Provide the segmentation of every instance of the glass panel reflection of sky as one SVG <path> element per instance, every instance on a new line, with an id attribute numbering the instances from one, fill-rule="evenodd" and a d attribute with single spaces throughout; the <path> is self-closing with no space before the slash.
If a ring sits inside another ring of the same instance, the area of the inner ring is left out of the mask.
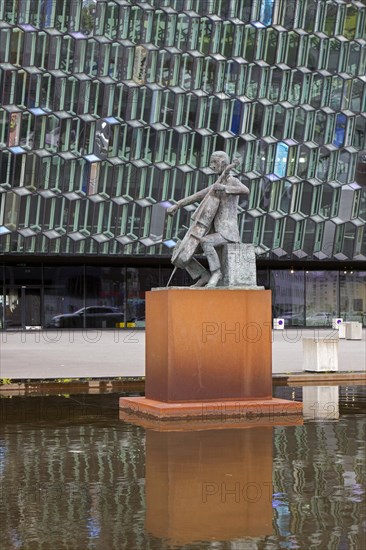
<path id="1" fill-rule="evenodd" d="M 274 170 L 274 174 L 280 178 L 285 177 L 286 173 L 288 154 L 289 150 L 289 146 L 282 142 L 278 142 L 276 149 L 276 153 Z"/>
<path id="2" fill-rule="evenodd" d="M 344 144 L 346 127 L 347 119 L 345 115 L 341 113 L 339 113 L 336 118 L 335 135 L 333 142 L 334 145 L 338 147 L 342 147 Z"/>
<path id="3" fill-rule="evenodd" d="M 260 21 L 263 25 L 267 26 L 271 25 L 272 21 L 273 8 L 274 0 L 262 0 L 261 2 L 260 15 Z"/>

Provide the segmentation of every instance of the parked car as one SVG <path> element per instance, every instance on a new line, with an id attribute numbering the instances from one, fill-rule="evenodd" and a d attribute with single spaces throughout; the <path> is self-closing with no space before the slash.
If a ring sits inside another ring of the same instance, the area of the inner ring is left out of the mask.
<path id="1" fill-rule="evenodd" d="M 304 323 L 304 314 L 301 312 L 296 312 L 288 311 L 281 314 L 278 314 L 277 318 L 283 318 L 285 321 L 285 326 L 296 326 L 303 325 Z"/>
<path id="2" fill-rule="evenodd" d="M 115 328 L 117 324 L 124 322 L 124 314 L 117 307 L 101 306 L 89 306 L 69 314 L 63 314 L 53 317 L 50 326 L 57 328 L 83 328 L 84 326 L 87 328 Z"/>
<path id="3" fill-rule="evenodd" d="M 306 325 L 309 326 L 331 326 L 332 321 L 332 317 L 334 317 L 337 315 L 326 312 L 319 312 L 317 313 L 308 315 L 306 318 Z"/>

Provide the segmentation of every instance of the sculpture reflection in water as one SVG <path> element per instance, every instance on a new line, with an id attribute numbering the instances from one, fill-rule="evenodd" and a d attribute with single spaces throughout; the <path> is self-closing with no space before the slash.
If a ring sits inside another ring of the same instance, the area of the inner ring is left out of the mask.
<path id="1" fill-rule="evenodd" d="M 147 508 L 145 525 L 148 532 L 173 544 L 185 544 L 214 539 L 223 541 L 247 537 L 266 536 L 272 534 L 272 455 L 273 427 L 259 426 L 254 429 L 250 428 L 207 429 L 194 431 L 155 431 L 148 429 L 146 435 L 146 500 Z"/>

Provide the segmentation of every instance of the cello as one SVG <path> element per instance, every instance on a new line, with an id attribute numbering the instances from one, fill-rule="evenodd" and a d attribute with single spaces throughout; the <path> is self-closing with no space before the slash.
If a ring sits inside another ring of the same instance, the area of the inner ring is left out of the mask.
<path id="1" fill-rule="evenodd" d="M 169 286 L 170 281 L 175 272 L 176 268 L 186 269 L 184 268 L 192 258 L 200 244 L 201 240 L 210 230 L 220 204 L 220 197 L 216 186 L 223 183 L 227 178 L 231 169 L 237 166 L 241 161 L 238 159 L 231 164 L 227 165 L 215 183 L 211 187 L 194 213 L 192 217 L 193 222 L 183 239 L 178 243 L 174 249 L 171 260 L 175 268 L 168 282 L 167 286 Z"/>

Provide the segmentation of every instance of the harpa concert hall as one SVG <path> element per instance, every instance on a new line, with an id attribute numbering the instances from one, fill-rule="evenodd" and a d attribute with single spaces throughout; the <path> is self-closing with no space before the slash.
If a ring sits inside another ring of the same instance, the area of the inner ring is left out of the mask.
<path id="1" fill-rule="evenodd" d="M 335 316 L 366 323 L 366 1 L 346 0 L 55 0 L 1 0 L 0 5 L 0 321 L 1 330 L 56 327 L 124 328 L 144 325 L 145 290 L 166 284 L 172 271 L 170 260 L 173 248 L 189 228 L 193 205 L 180 209 L 175 217 L 165 215 L 168 206 L 216 181 L 208 166 L 211 154 L 218 149 L 242 160 L 233 173 L 251 190 L 249 196 L 242 195 L 237 214 L 242 241 L 257 246 L 258 283 L 273 291 L 273 317 L 283 317 L 288 326 L 327 326 Z M 173 285 L 190 285 L 189 276 L 178 270 Z"/>

